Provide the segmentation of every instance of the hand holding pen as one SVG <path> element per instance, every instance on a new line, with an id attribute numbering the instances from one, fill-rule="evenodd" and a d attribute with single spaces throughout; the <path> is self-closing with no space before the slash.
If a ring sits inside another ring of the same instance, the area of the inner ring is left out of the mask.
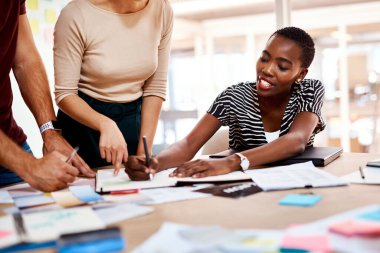
<path id="1" fill-rule="evenodd" d="M 143 136 L 142 139 L 143 139 L 143 143 L 145 154 L 146 162 L 146 166 L 149 167 L 150 165 L 150 159 L 149 150 L 147 145 L 146 136 Z M 153 177 L 153 173 L 149 172 L 149 179 L 152 180 L 154 176 Z"/>
<path id="2" fill-rule="evenodd" d="M 68 163 L 70 162 L 78 151 L 79 149 L 78 145 L 77 147 L 75 147 L 68 157 L 65 162 Z"/>

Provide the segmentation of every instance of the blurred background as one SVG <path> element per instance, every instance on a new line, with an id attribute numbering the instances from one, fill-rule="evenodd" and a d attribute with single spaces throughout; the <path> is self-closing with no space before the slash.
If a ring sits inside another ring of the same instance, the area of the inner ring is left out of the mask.
<path id="1" fill-rule="evenodd" d="M 315 146 L 342 146 L 345 152 L 380 152 L 380 101 L 380 1 L 361 0 L 181 0 L 170 0 L 175 16 L 170 67 L 168 75 L 168 95 L 161 116 L 154 144 L 154 154 L 186 135 L 204 114 L 217 95 L 227 87 L 239 82 L 254 81 L 256 77 L 255 64 L 269 36 L 277 29 L 284 26 L 297 26 L 307 31 L 314 38 L 316 45 L 316 56 L 307 77 L 321 80 L 325 86 L 326 94 L 323 109 L 323 116 L 327 124 L 326 130 L 316 136 Z M 53 61 L 52 49 L 54 25 L 62 8 L 70 1 L 66 0 L 27 0 L 27 12 L 38 49 L 44 61 L 52 91 L 54 84 Z M 22 100 L 18 88 L 13 78 L 13 88 L 15 95 L 13 107 L 16 120 L 27 133 L 30 145 L 37 158 L 42 155 L 42 141 L 34 119 Z"/>

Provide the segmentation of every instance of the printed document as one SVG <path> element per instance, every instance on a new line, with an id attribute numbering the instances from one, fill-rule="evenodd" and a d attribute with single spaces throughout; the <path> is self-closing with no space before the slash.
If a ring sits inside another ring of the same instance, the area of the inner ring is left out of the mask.
<path id="1" fill-rule="evenodd" d="M 265 169 L 247 170 L 246 172 L 252 179 L 257 185 L 265 191 L 278 190 L 290 189 L 294 188 L 317 187 L 325 187 L 340 186 L 347 185 L 346 182 L 331 174 L 323 170 L 316 168 L 311 161 L 309 162 L 301 163 L 284 166 L 273 167 L 271 168 Z"/>

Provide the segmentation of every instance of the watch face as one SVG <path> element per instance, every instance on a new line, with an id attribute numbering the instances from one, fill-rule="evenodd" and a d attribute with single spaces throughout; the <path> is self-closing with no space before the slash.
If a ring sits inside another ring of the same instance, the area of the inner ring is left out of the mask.
<path id="1" fill-rule="evenodd" d="M 247 170 L 249 167 L 249 161 L 245 159 L 243 161 L 242 159 L 241 166 L 243 170 Z"/>

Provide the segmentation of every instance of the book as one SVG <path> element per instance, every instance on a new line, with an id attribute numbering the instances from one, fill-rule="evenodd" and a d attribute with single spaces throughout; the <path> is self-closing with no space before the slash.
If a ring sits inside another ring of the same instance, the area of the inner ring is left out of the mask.
<path id="1" fill-rule="evenodd" d="M 298 155 L 273 163 L 273 164 L 278 165 L 286 165 L 298 163 L 302 163 L 308 161 L 312 161 L 314 165 L 319 167 L 323 167 L 327 165 L 339 157 L 343 152 L 343 148 L 341 147 L 308 147 L 310 148 L 306 148 L 304 152 Z"/>
<path id="2" fill-rule="evenodd" d="M 169 176 L 176 168 L 172 168 L 170 169 L 164 170 L 156 174 L 152 180 L 140 181 L 132 181 L 129 177 L 122 169 L 117 176 L 113 176 L 114 169 L 106 169 L 98 170 L 96 176 L 96 185 L 95 190 L 99 193 L 107 193 L 113 191 L 119 191 L 135 189 L 144 189 L 175 186 L 178 183 L 199 183 L 222 182 L 226 182 L 247 180 L 251 180 L 250 176 L 241 171 L 237 171 L 233 172 L 223 175 L 213 176 L 202 178 L 190 178 L 192 177 L 180 178 L 171 177 Z"/>
<path id="3" fill-rule="evenodd" d="M 268 166 L 289 165 L 289 164 L 302 163 L 308 161 L 312 161 L 314 165 L 319 167 L 323 167 L 327 165 L 339 157 L 343 152 L 343 147 L 307 147 L 304 152 L 295 156 L 282 160 L 274 162 L 267 164 Z M 237 152 L 236 150 L 230 149 L 218 153 L 209 155 L 209 158 L 223 158 L 227 156 L 231 155 Z M 372 166 L 376 166 L 376 165 L 380 167 L 380 161 L 376 162 L 378 163 L 374 162 Z M 366 165 L 369 166 L 371 165 Z"/>
<path id="4" fill-rule="evenodd" d="M 281 166 L 263 169 L 247 170 L 245 173 L 249 175 L 256 184 L 265 191 L 280 190 L 299 188 L 329 187 L 338 186 L 342 186 L 347 185 L 347 182 L 325 171 L 316 168 L 310 160 L 309 162 L 293 164 L 291 165 Z"/>

